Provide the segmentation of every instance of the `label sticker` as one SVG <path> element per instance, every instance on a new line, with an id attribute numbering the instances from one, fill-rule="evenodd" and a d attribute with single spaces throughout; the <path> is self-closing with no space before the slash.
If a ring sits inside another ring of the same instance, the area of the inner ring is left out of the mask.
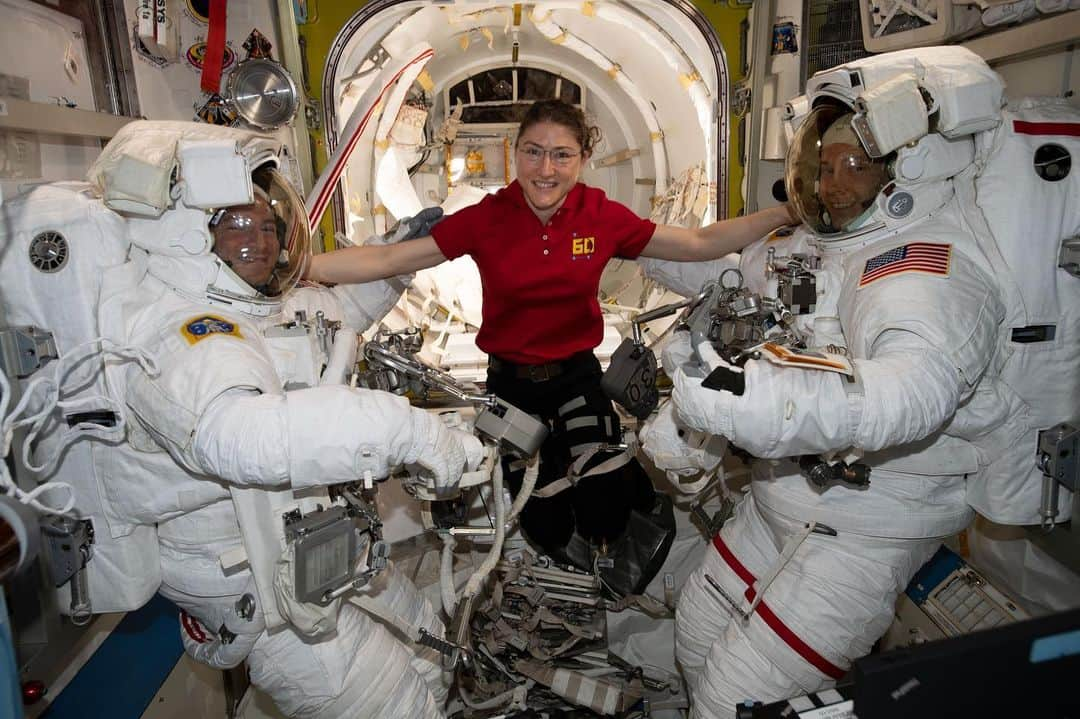
<path id="1" fill-rule="evenodd" d="M 855 715 L 853 709 L 853 700 L 848 700 L 840 703 L 818 708 L 808 711 L 798 713 L 799 719 L 855 719 Z"/>

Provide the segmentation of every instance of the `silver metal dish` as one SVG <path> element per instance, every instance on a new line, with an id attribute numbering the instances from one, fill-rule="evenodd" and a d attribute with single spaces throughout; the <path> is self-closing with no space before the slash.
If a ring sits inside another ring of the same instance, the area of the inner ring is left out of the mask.
<path id="1" fill-rule="evenodd" d="M 226 101 L 246 123 L 263 130 L 275 130 L 292 121 L 298 110 L 300 102 L 296 85 L 291 76 L 277 61 L 261 58 L 244 60 L 229 74 L 225 90 Z"/>

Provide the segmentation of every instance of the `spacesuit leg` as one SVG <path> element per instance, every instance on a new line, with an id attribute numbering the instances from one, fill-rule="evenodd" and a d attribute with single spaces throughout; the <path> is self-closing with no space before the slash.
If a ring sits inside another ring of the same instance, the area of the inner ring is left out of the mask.
<path id="1" fill-rule="evenodd" d="M 248 659 L 252 683 L 270 696 L 287 716 L 316 719 L 383 719 L 387 717 L 438 719 L 444 716 L 440 705 L 419 673 L 413 668 L 413 654 L 382 625 L 354 606 L 345 603 L 341 608 L 335 633 L 325 638 L 307 639 L 288 629 L 264 635 L 256 644 Z"/>
<path id="2" fill-rule="evenodd" d="M 722 637 L 731 617 L 728 607 L 719 604 L 715 591 L 706 583 L 705 575 L 713 576 L 719 556 L 710 546 L 703 555 L 700 566 L 691 573 L 681 590 L 675 617 L 675 650 L 677 660 L 692 693 L 695 691 L 711 646 Z M 688 611 L 686 607 L 700 607 L 698 611 Z"/>
<path id="3" fill-rule="evenodd" d="M 915 573 L 941 544 L 939 539 L 895 539 L 870 537 L 842 532 L 834 536 L 810 533 L 765 592 L 763 599 L 749 619 L 743 620 L 723 597 L 703 580 L 708 573 L 744 611 L 750 607 L 746 588 L 770 572 L 788 538 L 798 533 L 806 524 L 769 511 L 748 494 L 722 532 L 683 592 L 679 605 L 678 657 L 690 676 L 694 716 L 703 718 L 734 717 L 736 703 L 746 699 L 769 702 L 823 689 L 841 677 L 854 659 L 866 655 L 891 622 L 896 599 Z"/>
<path id="4" fill-rule="evenodd" d="M 391 562 L 374 580 L 365 593 L 391 609 L 407 623 L 427 629 L 434 636 L 445 636 L 445 627 L 430 602 L 405 575 Z M 408 646 L 413 655 L 410 665 L 424 680 L 440 707 L 445 704 L 452 675 L 442 669 L 441 655 L 433 649 L 419 646 Z"/>

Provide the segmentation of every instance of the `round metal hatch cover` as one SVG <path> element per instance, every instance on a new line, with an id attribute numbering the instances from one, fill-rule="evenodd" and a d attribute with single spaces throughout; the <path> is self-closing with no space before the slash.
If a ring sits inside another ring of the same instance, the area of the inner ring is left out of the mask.
<path id="1" fill-rule="evenodd" d="M 299 99 L 296 86 L 291 76 L 279 63 L 266 59 L 257 58 L 243 61 L 230 74 L 226 88 L 226 99 L 241 118 L 250 125 L 265 130 L 274 130 L 290 122 L 295 116 L 299 106 Z"/>

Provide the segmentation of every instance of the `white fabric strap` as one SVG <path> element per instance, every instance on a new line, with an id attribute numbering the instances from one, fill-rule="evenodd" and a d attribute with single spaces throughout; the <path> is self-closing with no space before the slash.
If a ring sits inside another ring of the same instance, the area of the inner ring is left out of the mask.
<path id="1" fill-rule="evenodd" d="M 787 539 L 779 556 L 767 573 L 753 585 L 756 595 L 749 608 L 747 615 L 753 614 L 768 588 L 795 554 L 797 550 L 815 529 L 817 522 L 813 520 L 801 530 Z"/>
<path id="2" fill-rule="evenodd" d="M 563 477 L 547 485 L 542 488 L 534 490 L 531 496 L 539 498 L 547 498 L 555 495 L 573 486 L 573 483 L 567 477 Z"/>
<path id="3" fill-rule="evenodd" d="M 591 415 L 568 419 L 565 424 L 566 430 L 573 430 L 586 427 L 599 427 L 599 416 Z"/>
<path id="4" fill-rule="evenodd" d="M 561 417 L 576 409 L 586 406 L 586 401 L 584 396 L 578 396 L 558 408 L 557 412 Z"/>
<path id="5" fill-rule="evenodd" d="M 709 487 L 713 480 L 717 475 L 717 470 L 714 469 L 703 473 L 698 479 L 688 483 L 683 483 L 678 481 L 678 476 L 668 470 L 667 474 L 669 479 L 679 492 L 685 494 L 695 497 L 700 494 Z"/>
<path id="6" fill-rule="evenodd" d="M 568 471 L 567 475 L 533 492 L 531 496 L 545 498 L 553 496 L 575 485 L 585 478 L 614 471 L 628 464 L 633 457 L 637 442 L 631 440 L 627 449 L 597 465 L 583 474 L 581 473 L 586 463 L 602 449 L 602 445 L 598 443 L 579 455 Z"/>

